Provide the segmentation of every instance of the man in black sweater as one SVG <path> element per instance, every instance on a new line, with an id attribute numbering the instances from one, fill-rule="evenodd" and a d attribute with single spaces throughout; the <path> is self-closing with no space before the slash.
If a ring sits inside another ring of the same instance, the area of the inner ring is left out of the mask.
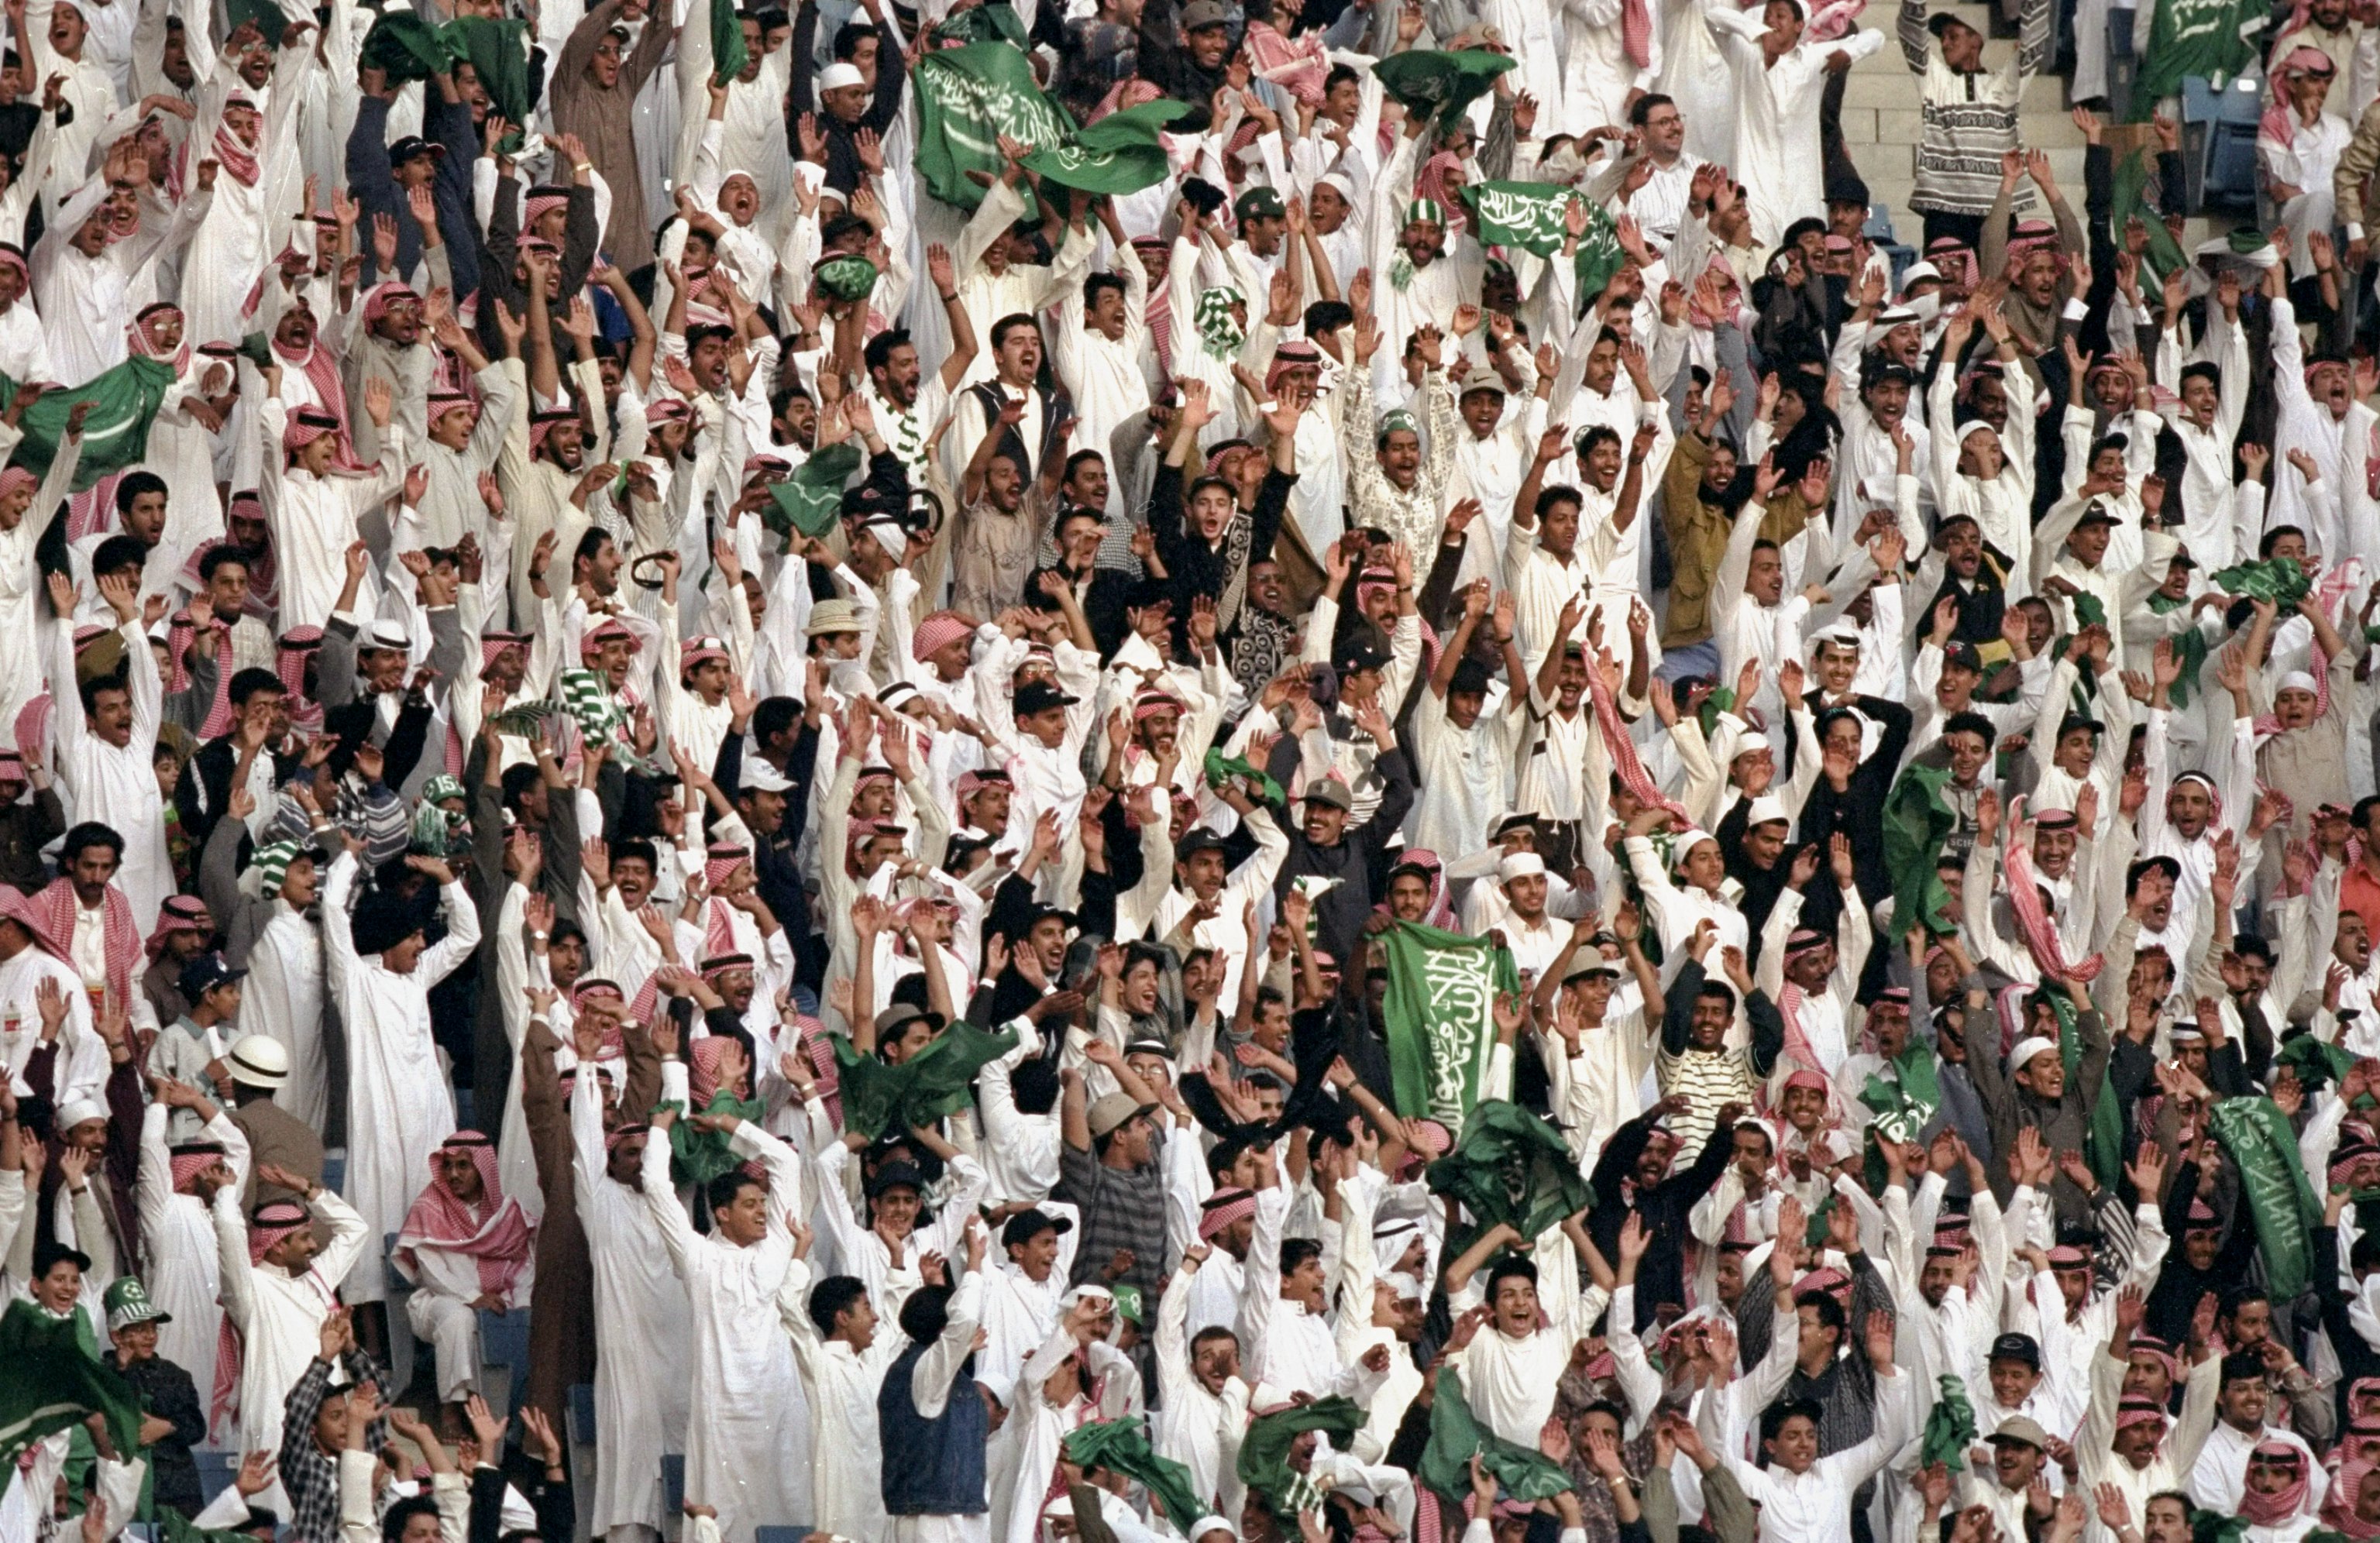
<path id="1" fill-rule="evenodd" d="M 1375 766 L 1385 785 L 1372 816 L 1359 826 L 1348 827 L 1354 796 L 1345 784 L 1331 776 L 1309 782 L 1305 790 L 1301 827 L 1286 832 L 1290 848 L 1275 878 L 1276 897 L 1303 887 L 1313 900 L 1317 948 L 1342 965 L 1359 945 L 1374 903 L 1371 865 L 1413 805 L 1416 789 L 1406 759 L 1379 704 L 1371 701 L 1350 709 L 1357 726 L 1372 735 L 1379 747 Z M 1286 734 L 1274 741 L 1267 772 L 1285 787 L 1301 756 L 1299 734 Z"/>
<path id="2" fill-rule="evenodd" d="M 1693 1165 L 1673 1175 L 1667 1172 L 1676 1147 L 1659 1123 L 1687 1107 L 1683 1098 L 1672 1095 L 1616 1131 L 1589 1177 L 1597 1201 L 1585 1221 L 1590 1237 L 1607 1259 L 1619 1258 L 1621 1230 L 1631 1212 L 1640 1216 L 1652 1242 L 1640 1263 L 1636 1278 L 1636 1326 L 1640 1331 L 1651 1324 L 1660 1304 L 1685 1304 L 1683 1245 L 1690 1209 L 1720 1178 L 1734 1149 L 1731 1141 L 1707 1139 Z M 1718 1111 L 1718 1129 L 1730 1130 L 1747 1106 L 1730 1103 Z"/>
<path id="3" fill-rule="evenodd" d="M 804 0 L 794 18 L 789 121 L 797 132 L 796 149 L 811 160 L 809 135 L 821 136 L 825 185 L 847 198 L 869 177 L 857 141 L 862 131 L 885 136 L 899 114 L 906 66 L 897 30 L 884 18 L 881 0 L 863 0 L 867 19 L 855 17 L 838 30 L 832 43 L 834 62 L 822 70 L 813 70 L 820 10 L 815 0 Z"/>

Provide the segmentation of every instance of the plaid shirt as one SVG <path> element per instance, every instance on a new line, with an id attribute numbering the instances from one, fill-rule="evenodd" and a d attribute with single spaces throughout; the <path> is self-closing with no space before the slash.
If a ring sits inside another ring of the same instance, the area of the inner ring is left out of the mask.
<path id="1" fill-rule="evenodd" d="M 291 1503 L 290 1535 L 305 1543 L 338 1543 L 340 1512 L 337 1457 L 322 1452 L 314 1440 L 314 1422 L 323 1402 L 332 1391 L 333 1364 L 317 1356 L 286 1396 L 279 1475 Z M 355 1349 L 344 1358 L 347 1388 L 369 1381 L 387 1388 L 387 1376 L 370 1355 Z M 378 1452 L 388 1440 L 384 1415 L 366 1429 L 365 1450 Z"/>
<path id="2" fill-rule="evenodd" d="M 1130 1250 L 1133 1267 L 1118 1279 L 1153 1295 L 1167 1273 L 1166 1192 L 1160 1162 L 1128 1170 L 1106 1167 L 1093 1153 L 1062 1143 L 1060 1183 L 1054 1194 L 1078 1207 L 1082 1230 L 1069 1285 L 1089 1282 L 1114 1285 L 1105 1275 L 1117 1249 Z"/>

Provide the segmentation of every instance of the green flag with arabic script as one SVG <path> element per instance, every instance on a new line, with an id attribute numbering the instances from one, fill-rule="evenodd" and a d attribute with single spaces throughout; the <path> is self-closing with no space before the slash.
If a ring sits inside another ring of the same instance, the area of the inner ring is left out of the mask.
<path id="1" fill-rule="evenodd" d="M 985 42 L 927 53 L 918 62 L 913 77 L 918 98 L 919 129 L 915 163 L 928 191 L 937 199 L 970 213 L 980 204 L 986 188 L 967 175 L 971 170 L 997 177 L 1002 166 L 998 146 L 1002 134 L 1038 149 L 1070 143 L 1075 128 L 1064 110 L 1041 91 L 1027 55 L 1004 42 Z"/>
<path id="2" fill-rule="evenodd" d="M 1481 1082 L 1495 1039 L 1493 1006 L 1497 993 L 1518 990 L 1518 976 L 1512 954 L 1483 937 L 1470 937 L 1402 920 L 1378 938 L 1388 956 L 1389 981 L 1383 1012 L 1397 1108 L 1403 1115 L 1435 1118 L 1459 1137 L 1466 1116 L 1480 1097 Z"/>

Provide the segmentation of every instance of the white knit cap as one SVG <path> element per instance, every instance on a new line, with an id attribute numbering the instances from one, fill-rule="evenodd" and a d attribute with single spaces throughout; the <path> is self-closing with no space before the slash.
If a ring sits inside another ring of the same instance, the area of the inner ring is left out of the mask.
<path id="1" fill-rule="evenodd" d="M 2058 1048 L 2054 1041 L 2040 1036 L 2030 1036 L 2019 1040 L 2009 1053 L 2009 1067 L 2011 1075 L 2021 1070 L 2034 1057 L 2043 1053 L 2055 1051 Z"/>
<path id="2" fill-rule="evenodd" d="M 54 1128 L 62 1133 L 85 1123 L 108 1120 L 109 1116 L 107 1109 L 98 1101 L 86 1098 L 70 1099 L 57 1107 Z"/>
<path id="3" fill-rule="evenodd" d="M 2293 670 L 2284 674 L 2275 687 L 2276 695 L 2285 691 L 2297 690 L 2318 695 L 2318 684 L 2313 675 L 2302 670 Z"/>
<path id="4" fill-rule="evenodd" d="M 1750 801 L 1746 817 L 1746 829 L 1771 822 L 1790 822 L 1791 817 L 1780 798 L 1771 795 L 1764 795 Z"/>
<path id="5" fill-rule="evenodd" d="M 1518 852 L 1506 855 L 1500 860 L 1497 870 L 1498 881 L 1500 884 L 1521 877 L 1545 875 L 1546 866 L 1541 857 L 1534 852 Z"/>
<path id="6" fill-rule="evenodd" d="M 864 79 L 857 67 L 846 61 L 838 61 L 828 66 L 817 78 L 817 89 L 822 91 L 864 85 Z"/>

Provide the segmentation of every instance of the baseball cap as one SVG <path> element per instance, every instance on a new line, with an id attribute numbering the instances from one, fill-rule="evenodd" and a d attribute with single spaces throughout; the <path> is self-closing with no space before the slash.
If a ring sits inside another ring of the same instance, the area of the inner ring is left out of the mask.
<path id="1" fill-rule="evenodd" d="M 1080 699 L 1045 681 L 1035 680 L 1026 682 L 1015 690 L 1011 710 L 1015 716 L 1023 717 L 1053 708 L 1075 705 Z"/>
<path id="2" fill-rule="evenodd" d="M 1228 25 L 1230 14 L 1229 6 L 1220 0 L 1192 0 L 1180 14 L 1180 25 L 1185 33 L 1214 26 Z"/>
<path id="3" fill-rule="evenodd" d="M 153 1306 L 140 1280 L 129 1275 L 120 1277 L 109 1284 L 102 1297 L 108 1329 L 114 1332 L 141 1322 L 163 1324 L 172 1321 L 172 1316 Z"/>
<path id="4" fill-rule="evenodd" d="M 1037 1208 L 1029 1208 L 1011 1216 L 1003 1225 L 1001 1240 L 1003 1247 L 1024 1245 L 1045 1230 L 1062 1235 L 1073 1230 L 1074 1221 L 1066 1216 L 1053 1216 Z"/>
<path id="5" fill-rule="evenodd" d="M 1335 778 L 1324 777 L 1307 784 L 1304 793 L 1305 801 L 1310 804 L 1318 803 L 1345 811 L 1352 809 L 1352 795 L 1345 784 Z"/>
<path id="6" fill-rule="evenodd" d="M 739 791 L 779 793 L 789 791 L 795 784 L 776 770 L 772 764 L 759 756 L 751 756 L 739 767 Z"/>
<path id="7" fill-rule="evenodd" d="M 425 154 L 443 159 L 445 153 L 444 146 L 416 135 L 401 137 L 388 148 L 389 164 L 393 169 L 418 156 Z"/>
<path id="8" fill-rule="evenodd" d="M 229 968 L 219 953 L 209 952 L 194 957 L 180 971 L 176 984 L 183 997 L 195 1005 L 207 990 L 239 981 L 248 974 L 248 970 Z"/>
<path id="9" fill-rule="evenodd" d="M 1989 1442 L 2014 1442 L 2026 1444 L 2046 1452 L 2050 1439 L 2041 1426 L 2032 1418 L 2020 1415 L 2004 1421 L 1985 1440 Z M 2028 1337 L 2021 1335 L 2004 1335 L 2002 1341 L 2012 1339 L 2024 1340 L 2029 1351 L 2032 1344 Z M 1994 1355 L 1998 1358 L 1997 1344 Z"/>
<path id="10" fill-rule="evenodd" d="M 2002 1333 L 1994 1341 L 1987 1359 L 2016 1361 L 2038 1370 L 2041 1364 L 2038 1343 L 2033 1336 L 2020 1332 Z M 2037 1425 L 2023 1421 L 2034 1434 L 2029 1438 L 2020 1437 L 2040 1446 L 2047 1445 Z M 2013 1420 L 2002 1424 L 2000 1430 L 2005 1433 L 2021 1422 Z"/>

